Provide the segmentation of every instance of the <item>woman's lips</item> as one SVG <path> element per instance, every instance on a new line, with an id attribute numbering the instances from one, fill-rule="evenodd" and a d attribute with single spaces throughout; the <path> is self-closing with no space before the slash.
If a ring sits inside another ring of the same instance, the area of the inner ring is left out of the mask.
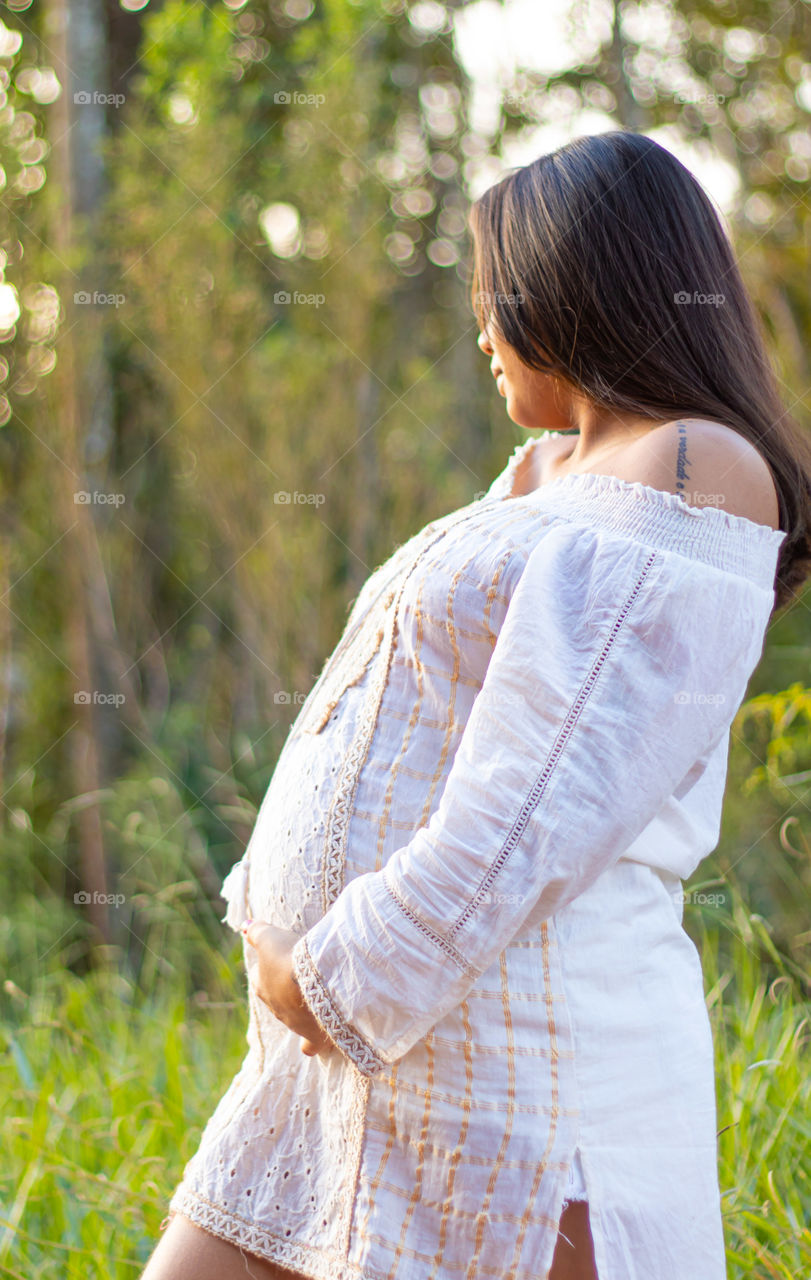
<path id="1" fill-rule="evenodd" d="M 504 378 L 503 370 L 498 366 L 491 365 L 491 372 L 496 382 L 497 388 L 500 394 L 504 394 L 500 380 Z"/>

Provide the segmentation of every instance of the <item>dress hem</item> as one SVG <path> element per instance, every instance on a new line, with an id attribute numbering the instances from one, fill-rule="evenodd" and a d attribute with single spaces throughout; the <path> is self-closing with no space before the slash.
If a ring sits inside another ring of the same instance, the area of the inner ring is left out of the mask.
<path id="1" fill-rule="evenodd" d="M 388 1280 L 390 1270 L 384 1271 L 350 1262 L 347 1258 L 337 1258 L 334 1252 L 317 1247 L 291 1243 L 263 1227 L 234 1215 L 181 1183 L 173 1196 L 161 1229 L 176 1215 L 184 1217 L 211 1235 L 253 1255 L 290 1271 L 292 1280 L 296 1273 L 304 1280 Z M 556 1242 L 562 1214 L 568 1202 L 561 1186 L 556 1194 Z M 586 1194 L 581 1198 L 589 1202 L 592 1235 L 597 1251 L 598 1244 L 594 1227 L 594 1208 Z M 598 1247 L 602 1255 L 602 1239 Z"/>
<path id="2" fill-rule="evenodd" d="M 295 1271 L 307 1280 L 385 1280 L 386 1273 L 367 1267 L 361 1267 L 318 1247 L 294 1244 L 260 1226 L 241 1219 L 189 1189 L 179 1188 L 173 1199 L 167 1214 L 167 1221 L 178 1214 L 210 1234 L 238 1248 L 291 1271 L 291 1279 Z"/>

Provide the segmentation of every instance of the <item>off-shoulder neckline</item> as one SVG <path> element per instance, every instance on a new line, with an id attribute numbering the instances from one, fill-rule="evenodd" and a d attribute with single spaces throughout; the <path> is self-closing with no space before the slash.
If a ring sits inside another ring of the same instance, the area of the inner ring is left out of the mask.
<path id="1" fill-rule="evenodd" d="M 581 489 L 587 496 L 598 496 L 601 492 L 614 493 L 633 493 L 641 500 L 685 515 L 692 518 L 708 521 L 731 531 L 745 531 L 781 541 L 786 537 L 785 531 L 754 521 L 745 516 L 732 513 L 711 505 L 697 507 L 687 502 L 681 494 L 655 488 L 640 481 L 628 481 L 611 474 L 588 472 L 571 472 L 552 478 L 526 493 L 514 495 L 510 491 L 519 464 L 527 453 L 532 451 L 541 441 L 540 435 L 517 445 L 503 475 L 504 482 L 502 500 L 516 501 L 543 500 L 544 495 L 556 492 L 563 486 L 574 484 L 574 491 Z"/>

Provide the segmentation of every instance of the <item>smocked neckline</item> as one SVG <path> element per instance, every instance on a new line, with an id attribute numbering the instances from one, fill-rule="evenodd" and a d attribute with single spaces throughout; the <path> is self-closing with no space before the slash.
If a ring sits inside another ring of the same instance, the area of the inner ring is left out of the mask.
<path id="1" fill-rule="evenodd" d="M 536 500 L 568 483 L 579 482 L 575 487 L 582 488 L 586 496 L 595 497 L 604 492 L 619 494 L 634 494 L 638 499 L 684 515 L 691 518 L 705 521 L 733 532 L 753 532 L 781 543 L 786 536 L 785 531 L 754 521 L 745 516 L 732 513 L 711 505 L 697 507 L 687 502 L 681 494 L 655 488 L 640 481 L 629 481 L 607 473 L 571 472 L 552 478 L 527 493 L 515 495 L 511 491 L 516 471 L 523 458 L 539 444 L 543 437 L 532 437 L 525 442 L 517 445 L 503 475 L 504 484 L 501 500 L 519 501 Z M 558 432 L 548 432 L 552 436 L 562 435 Z"/>

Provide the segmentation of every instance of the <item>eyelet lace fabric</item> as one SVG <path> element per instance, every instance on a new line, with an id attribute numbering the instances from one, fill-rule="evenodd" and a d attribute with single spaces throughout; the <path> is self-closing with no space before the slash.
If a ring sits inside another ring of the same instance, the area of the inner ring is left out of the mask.
<path id="1" fill-rule="evenodd" d="M 550 1269 L 565 1200 L 588 1199 L 598 1274 L 633 1280 L 692 1280 L 699 1258 L 702 1280 L 725 1280 L 712 1041 L 698 954 L 683 925 L 683 883 L 718 842 L 730 725 L 762 649 L 782 533 L 660 491 L 602 476 L 570 474 L 514 499 L 515 457 L 481 499 L 423 528 L 372 575 L 280 754 L 246 852 L 223 886 L 232 928 L 250 914 L 299 933 L 292 962 L 306 1002 L 335 1045 L 331 1052 L 308 1058 L 295 1037 L 252 992 L 255 949 L 246 946 L 248 1031 L 246 1059 L 220 1098 L 169 1206 L 216 1235 L 317 1280 L 536 1280 Z"/>

